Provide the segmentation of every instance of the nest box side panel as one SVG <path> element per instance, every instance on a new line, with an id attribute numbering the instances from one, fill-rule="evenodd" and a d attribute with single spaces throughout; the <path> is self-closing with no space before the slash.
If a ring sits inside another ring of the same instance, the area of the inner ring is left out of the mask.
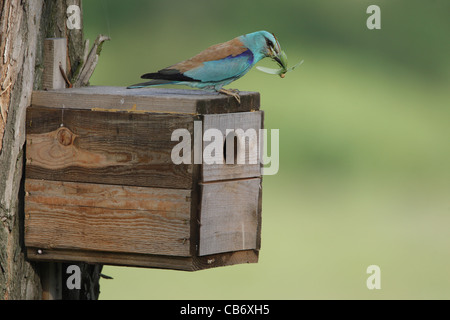
<path id="1" fill-rule="evenodd" d="M 25 213 L 25 246 L 43 249 L 45 255 L 46 249 L 65 249 L 76 250 L 80 255 L 84 251 L 94 251 L 181 256 L 190 256 L 191 190 L 122 186 L 27 179 L 25 185 L 26 190 Z"/>
<path id="2" fill-rule="evenodd" d="M 185 128 L 192 133 L 195 116 L 190 115 L 134 113 L 83 110 L 32 106 L 27 111 L 27 156 L 26 178 L 79 182 L 188 189 L 192 188 L 194 164 L 185 164 L 175 165 L 171 159 L 172 149 L 179 141 L 171 141 L 172 132 L 179 128 Z"/>

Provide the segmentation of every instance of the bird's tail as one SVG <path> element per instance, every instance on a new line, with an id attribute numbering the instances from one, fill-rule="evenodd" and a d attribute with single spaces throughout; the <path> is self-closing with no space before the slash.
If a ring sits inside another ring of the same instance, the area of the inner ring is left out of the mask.
<path id="1" fill-rule="evenodd" d="M 161 79 L 156 79 L 150 81 L 136 84 L 128 86 L 127 89 L 131 89 L 142 88 L 150 86 L 164 85 L 175 84 L 179 82 L 177 81 L 173 81 Z"/>

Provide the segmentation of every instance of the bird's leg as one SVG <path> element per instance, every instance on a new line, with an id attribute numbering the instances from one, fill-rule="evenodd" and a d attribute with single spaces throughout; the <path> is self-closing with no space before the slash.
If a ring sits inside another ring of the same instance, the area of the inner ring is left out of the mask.
<path id="1" fill-rule="evenodd" d="M 240 105 L 241 102 L 238 90 L 226 89 L 221 88 L 218 92 L 231 96 L 233 96 L 237 101 Z"/>

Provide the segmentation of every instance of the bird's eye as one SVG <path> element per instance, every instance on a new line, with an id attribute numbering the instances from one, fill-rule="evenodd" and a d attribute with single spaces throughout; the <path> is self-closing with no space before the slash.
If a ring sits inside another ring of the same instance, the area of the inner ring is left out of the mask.
<path id="1" fill-rule="evenodd" d="M 273 42 L 269 39 L 266 38 L 266 42 L 267 46 L 273 48 L 274 46 Z"/>

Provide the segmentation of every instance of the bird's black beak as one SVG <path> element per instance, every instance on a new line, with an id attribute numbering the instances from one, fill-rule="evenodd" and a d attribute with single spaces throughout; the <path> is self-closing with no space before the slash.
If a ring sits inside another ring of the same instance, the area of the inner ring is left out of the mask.
<path id="1" fill-rule="evenodd" d="M 273 49 L 272 48 L 270 58 L 271 56 L 272 60 L 276 61 L 281 68 L 286 69 L 287 65 L 284 64 L 288 64 L 287 63 L 286 59 L 284 59 L 285 54 L 284 56 L 283 50 L 282 52 L 281 49 L 277 50 Z"/>
<path id="2" fill-rule="evenodd" d="M 285 67 L 278 56 L 274 56 L 273 59 L 278 63 L 280 67 L 284 68 Z"/>

